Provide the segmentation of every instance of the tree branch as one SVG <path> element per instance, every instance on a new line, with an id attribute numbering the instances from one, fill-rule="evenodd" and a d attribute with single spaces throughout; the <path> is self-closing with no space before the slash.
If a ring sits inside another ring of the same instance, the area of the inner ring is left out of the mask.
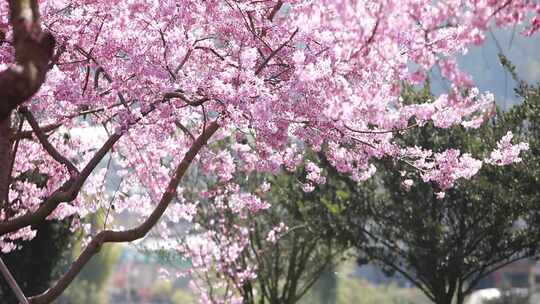
<path id="1" fill-rule="evenodd" d="M 287 41 L 282 44 L 267 57 L 256 70 L 254 74 L 257 75 L 262 72 L 262 70 L 266 67 L 273 57 L 275 57 L 279 52 L 284 47 L 290 42 L 291 42 L 294 37 L 295 37 L 299 30 L 299 28 L 297 28 L 291 35 Z"/>
<path id="2" fill-rule="evenodd" d="M 277 1 L 276 5 L 274 5 L 269 15 L 268 16 L 268 20 L 272 22 L 277 13 L 281 8 L 283 4 L 283 2 L 284 1 L 280 0 L 278 1 Z"/>
<path id="3" fill-rule="evenodd" d="M 20 303 L 24 304 L 28 304 L 28 303 L 27 299 L 19 286 L 16 281 L 7 267 L 4 263 L 1 257 L 0 258 L 0 273 L 2 273 L 5 279 L 10 286 L 13 292 L 16 296 Z"/>
<path id="4" fill-rule="evenodd" d="M 53 159 L 67 167 L 69 172 L 70 176 L 77 175 L 79 172 L 75 165 L 59 152 L 49 141 L 38 125 L 38 123 L 32 113 L 25 107 L 21 107 L 19 111 L 26 118 L 42 146 Z"/>
<path id="5" fill-rule="evenodd" d="M 10 22 L 13 27 L 13 43 L 15 50 L 15 59 L 16 63 L 6 70 L 0 73 L 0 121 L 6 119 L 16 107 L 31 98 L 38 90 L 45 80 L 45 76 L 48 70 L 49 62 L 53 55 L 55 44 L 55 39 L 50 33 L 42 32 L 39 20 L 39 12 L 37 0 L 9 0 L 10 16 Z"/>
<path id="6" fill-rule="evenodd" d="M 74 200 L 78 194 L 84 183 L 94 169 L 117 141 L 121 138 L 121 134 L 115 133 L 106 141 L 84 168 L 78 175 L 73 176 L 60 187 L 49 197 L 44 201 L 36 211 L 13 218 L 0 223 L 0 235 L 2 235 L 16 231 L 22 228 L 44 220 L 48 215 L 52 213 L 57 206 L 62 202 L 66 202 Z"/>
<path id="7" fill-rule="evenodd" d="M 84 183 L 99 163 L 111 149 L 117 141 L 121 138 L 124 133 L 120 132 L 116 132 L 108 138 L 106 142 L 101 147 L 78 175 L 74 175 L 48 197 L 40 206 L 37 210 L 32 213 L 27 213 L 21 216 L 0 222 L 0 236 L 16 231 L 22 228 L 42 221 L 50 214 L 51 214 L 60 203 L 72 201 L 76 198 Z M 128 128 L 133 125 L 139 122 L 141 118 L 146 116 L 156 109 L 156 105 L 152 103 L 147 111 L 141 113 L 141 116 L 127 126 Z M 155 102 L 158 103 L 167 100 L 163 99 Z"/>
<path id="8" fill-rule="evenodd" d="M 22 131 L 14 133 L 9 137 L 12 141 L 24 139 L 32 139 L 32 138 L 34 134 L 34 130 L 25 130 L 27 131 Z M 53 123 L 55 124 L 51 124 L 39 127 L 39 131 L 44 134 L 52 131 L 59 128 L 62 125 L 59 123 Z"/>
<path id="9" fill-rule="evenodd" d="M 193 144 L 175 170 L 175 174 L 171 179 L 165 191 L 156 207 L 147 219 L 137 227 L 127 230 L 122 231 L 104 230 L 97 234 L 90 242 L 78 258 L 72 264 L 68 270 L 56 283 L 53 287 L 41 294 L 30 298 L 29 301 L 33 304 L 43 304 L 52 302 L 65 290 L 94 254 L 98 252 L 103 243 L 111 243 L 130 242 L 144 237 L 158 221 L 164 213 L 170 203 L 174 199 L 180 181 L 198 153 L 206 144 L 209 139 L 217 130 L 219 126 L 217 122 L 213 122 L 202 133 Z"/>

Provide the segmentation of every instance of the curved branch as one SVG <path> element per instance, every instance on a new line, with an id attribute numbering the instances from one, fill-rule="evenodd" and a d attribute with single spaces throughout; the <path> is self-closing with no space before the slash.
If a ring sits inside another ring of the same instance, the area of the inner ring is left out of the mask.
<path id="1" fill-rule="evenodd" d="M 44 201 L 36 211 L 13 218 L 0 223 L 0 236 L 9 233 L 16 231 L 22 228 L 42 221 L 55 210 L 60 203 L 73 201 L 77 196 L 86 180 L 100 162 L 124 134 L 119 131 L 110 136 L 107 140 L 95 154 L 79 174 L 74 175 L 48 197 Z M 147 111 L 141 113 L 141 117 L 139 117 L 134 121 L 128 124 L 127 129 L 139 122 L 141 118 L 146 116 L 156 109 L 156 105 L 152 104 Z"/>
<path id="2" fill-rule="evenodd" d="M 75 165 L 59 152 L 49 141 L 45 135 L 40 128 L 38 123 L 32 113 L 25 107 L 21 107 L 19 111 L 26 118 L 42 146 L 53 159 L 67 167 L 70 175 L 75 175 L 79 173 L 79 172 Z"/>
<path id="3" fill-rule="evenodd" d="M 39 89 L 45 80 L 45 76 L 48 70 L 49 62 L 53 56 L 55 45 L 55 39 L 50 33 L 42 32 L 39 20 L 39 10 L 37 0 L 9 0 L 10 16 L 10 22 L 13 27 L 13 32 L 16 64 L 4 71 L 0 73 L 0 121 L 5 120 L 15 108 L 32 97 Z"/>
<path id="4" fill-rule="evenodd" d="M 37 210 L 31 213 L 27 213 L 18 217 L 4 221 L 0 223 L 0 235 L 2 235 L 16 231 L 22 228 L 44 220 L 48 215 L 52 213 L 61 202 L 67 202 L 75 199 L 86 180 L 95 168 L 112 147 L 120 138 L 122 134 L 115 133 L 106 141 L 87 164 L 80 174 L 72 177 L 67 181 L 48 198 L 40 206 Z"/>
<path id="5" fill-rule="evenodd" d="M 147 219 L 137 227 L 127 230 L 122 231 L 106 230 L 99 232 L 90 242 L 81 254 L 71 265 L 67 272 L 58 280 L 54 286 L 43 293 L 39 295 L 29 298 L 30 303 L 35 304 L 43 304 L 52 302 L 65 290 L 94 254 L 98 252 L 103 243 L 113 243 L 130 242 L 144 237 L 158 221 L 164 213 L 170 203 L 176 195 L 177 189 L 180 181 L 198 153 L 202 149 L 213 134 L 218 130 L 219 126 L 217 122 L 213 122 L 203 132 L 192 145 L 182 160 L 176 168 L 175 173 L 156 207 Z"/>

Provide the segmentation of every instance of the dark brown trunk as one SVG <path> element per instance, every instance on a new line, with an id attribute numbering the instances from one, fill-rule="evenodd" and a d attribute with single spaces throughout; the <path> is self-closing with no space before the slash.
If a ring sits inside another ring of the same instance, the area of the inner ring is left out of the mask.
<path id="1" fill-rule="evenodd" d="M 8 196 L 9 182 L 11 171 L 11 141 L 10 137 L 11 131 L 11 122 L 9 117 L 1 122 L 0 123 L 0 209 L 3 209 L 7 201 Z"/>
<path id="2" fill-rule="evenodd" d="M 436 297 L 435 302 L 435 304 L 452 304 L 452 300 L 453 296 L 451 295 L 446 294 L 442 294 L 442 295 Z"/>

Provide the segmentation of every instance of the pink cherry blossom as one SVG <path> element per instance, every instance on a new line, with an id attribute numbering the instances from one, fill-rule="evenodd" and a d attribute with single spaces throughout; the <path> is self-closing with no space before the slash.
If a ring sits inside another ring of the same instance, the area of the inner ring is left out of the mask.
<path id="1" fill-rule="evenodd" d="M 523 151 L 528 151 L 529 147 L 528 143 L 522 142 L 516 144 L 512 144 L 513 135 L 511 131 L 508 131 L 501 139 L 497 144 L 497 148 L 493 151 L 491 153 L 489 158 L 485 159 L 486 163 L 495 165 L 500 166 L 508 165 L 514 163 L 518 163 L 522 161 L 520 154 Z"/>
<path id="2" fill-rule="evenodd" d="M 361 183 L 377 172 L 372 160 L 386 157 L 410 164 L 426 182 L 432 182 L 443 191 L 462 178 L 470 178 L 482 167 L 482 160 L 456 149 L 432 151 L 427 147 L 406 147 L 396 140 L 395 134 L 431 122 L 442 129 L 460 124 L 474 129 L 493 114 L 493 95 L 475 89 L 474 80 L 458 66 L 456 58 L 470 47 L 484 42 L 489 26 L 508 27 L 523 25 L 527 36 L 538 31 L 540 4 L 528 0 L 492 1 L 371 0 L 367 1 L 322 0 L 258 1 L 172 1 L 34 0 L 35 7 L 10 20 L 13 0 L 0 3 L 0 181 L 10 180 L 0 189 L 1 199 L 10 210 L 0 210 L 0 248 L 4 253 L 17 249 L 13 241 L 33 239 L 35 233 L 28 227 L 36 221 L 74 217 L 74 227 L 83 227 L 87 216 L 103 208 L 111 211 L 108 227 L 93 227 L 103 239 L 89 235 L 87 251 L 77 260 L 82 263 L 104 242 L 121 241 L 117 236 L 142 231 L 133 238 L 142 238 L 153 226 L 159 235 L 169 239 L 172 225 L 181 220 L 190 221 L 209 199 L 217 216 L 207 228 L 194 229 L 178 249 L 193 260 L 192 279 L 203 303 L 242 302 L 232 288 L 220 299 L 210 298 L 208 286 L 198 279 L 213 271 L 229 279 L 221 283 L 239 286 L 256 276 L 256 265 L 241 265 L 236 259 L 249 245 L 249 219 L 268 208 L 268 203 L 255 194 L 244 191 L 236 181 L 256 172 L 276 174 L 283 170 L 306 169 L 302 190 L 309 192 L 326 180 L 322 169 L 304 158 L 307 149 L 323 153 L 335 169 Z M 439 66 L 451 89 L 422 104 L 405 105 L 400 97 L 403 80 L 422 86 L 426 71 Z M 518 161 L 525 144 L 512 145 L 507 134 L 486 163 L 502 165 Z M 123 211 L 138 219 L 139 231 L 119 228 L 112 221 Z M 40 187 L 22 176 L 33 171 L 48 177 Z M 235 224 L 228 227 L 222 213 L 234 214 Z M 30 50 L 40 50 L 35 58 L 23 55 Z M 56 297 L 49 290 L 40 297 Z M 20 86 L 27 90 L 12 94 Z"/>
<path id="3" fill-rule="evenodd" d="M 407 191 L 409 191 L 414 183 L 412 179 L 407 179 L 403 180 L 401 184 L 403 188 Z"/>

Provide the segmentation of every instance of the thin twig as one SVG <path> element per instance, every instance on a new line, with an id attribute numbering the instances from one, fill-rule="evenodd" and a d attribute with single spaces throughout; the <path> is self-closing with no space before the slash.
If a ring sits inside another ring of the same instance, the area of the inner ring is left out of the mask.
<path id="1" fill-rule="evenodd" d="M 103 226 L 103 229 L 106 229 L 108 218 L 110 211 L 111 207 L 114 208 L 113 203 L 124 179 L 123 177 L 122 177 L 118 184 L 117 188 L 116 188 L 114 193 L 109 202 L 109 204 L 106 213 Z"/>
<path id="2" fill-rule="evenodd" d="M 416 123 L 409 126 L 403 128 L 399 128 L 390 130 L 360 130 L 354 129 L 344 124 L 344 127 L 350 131 L 357 133 L 372 134 L 377 134 L 394 133 L 398 132 L 405 131 L 418 126 L 418 124 Z"/>

